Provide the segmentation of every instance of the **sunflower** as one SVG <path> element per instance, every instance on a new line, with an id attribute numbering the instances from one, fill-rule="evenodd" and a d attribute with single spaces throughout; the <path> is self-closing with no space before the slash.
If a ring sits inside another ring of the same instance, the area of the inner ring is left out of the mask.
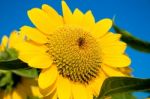
<path id="1" fill-rule="evenodd" d="M 17 48 L 19 52 L 19 57 L 22 61 L 27 62 L 29 66 L 42 69 L 38 79 L 38 83 L 40 88 L 40 92 L 49 99 L 91 99 L 99 94 L 103 82 L 107 77 L 114 76 L 127 76 L 127 74 L 120 71 L 120 68 L 124 68 L 129 66 L 130 62 L 131 62 L 129 58 L 124 52 L 126 48 L 126 44 L 120 41 L 121 35 L 117 34 L 113 34 L 112 32 L 108 32 L 112 25 L 112 20 L 107 18 L 101 20 L 96 23 L 93 15 L 91 11 L 87 11 L 86 13 L 82 13 L 77 7 L 72 13 L 65 1 L 62 1 L 62 8 L 63 16 L 59 15 L 52 7 L 45 4 L 43 4 L 41 9 L 37 8 L 34 8 L 28 11 L 28 15 L 30 19 L 35 26 L 36 27 L 25 26 L 21 27 L 20 32 L 25 35 L 27 39 L 19 45 L 18 44 Z"/>
<path id="2" fill-rule="evenodd" d="M 42 95 L 40 94 L 37 82 L 37 80 L 30 78 L 22 77 L 10 71 L 4 70 L 0 70 L 0 74 L 1 80 L 0 78 L 1 84 L 0 89 L 0 99 L 28 99 L 30 97 L 42 97 Z M 15 31 L 11 33 L 9 39 L 7 36 L 3 36 L 2 41 L 0 47 L 0 52 L 2 59 L 0 60 L 9 60 L 9 55 L 4 54 L 5 55 L 2 55 L 3 53 L 4 52 L 10 49 L 13 49 L 15 45 L 16 47 L 16 42 L 18 43 L 22 41 L 23 39 L 21 35 L 17 35 L 19 34 Z M 4 80 L 5 78 L 5 82 L 6 81 L 5 77 L 3 80 L 3 77 L 7 76 L 7 79 L 9 74 L 10 79 L 8 80 L 10 81 L 5 84 L 2 83 Z"/>
<path id="3" fill-rule="evenodd" d="M 41 97 L 42 97 L 42 96 L 39 91 L 36 80 L 29 78 L 25 78 L 17 76 L 21 79 L 18 80 L 17 78 L 18 81 L 16 81 L 11 90 L 1 89 L 0 90 L 0 99 L 28 99 L 30 97 L 37 97 L 37 98 L 38 99 L 38 97 Z M 14 78 L 14 73 L 13 76 Z M 16 79 L 16 76 L 15 77 Z"/>

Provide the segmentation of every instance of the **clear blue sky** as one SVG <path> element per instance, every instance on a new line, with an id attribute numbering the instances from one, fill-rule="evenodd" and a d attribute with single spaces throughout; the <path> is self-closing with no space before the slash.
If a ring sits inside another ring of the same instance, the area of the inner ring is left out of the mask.
<path id="1" fill-rule="evenodd" d="M 65 0 L 73 11 L 76 7 L 80 9 L 84 12 L 90 9 L 93 13 L 97 21 L 98 20 L 104 18 L 112 18 L 115 14 L 116 18 L 115 22 L 116 20 L 117 25 L 127 30 L 133 34 L 135 36 L 140 38 L 144 40 L 150 41 L 150 0 Z M 23 25 L 32 25 L 27 16 L 26 11 L 34 7 L 40 7 L 44 3 L 49 4 L 52 6 L 61 14 L 61 0 L 1 0 L 0 3 L 0 37 L 5 34 L 8 35 L 13 30 L 19 30 L 19 28 Z M 131 67 L 133 68 L 133 75 L 136 77 L 146 78 L 150 78 L 150 54 L 147 54 L 139 52 L 130 48 L 127 49 L 127 54 L 131 57 L 132 61 Z M 143 94 L 137 94 L 142 97 Z"/>

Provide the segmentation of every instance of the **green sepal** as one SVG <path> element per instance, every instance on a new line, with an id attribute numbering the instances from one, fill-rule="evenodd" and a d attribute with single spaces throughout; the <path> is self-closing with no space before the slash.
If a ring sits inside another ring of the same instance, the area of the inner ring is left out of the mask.
<path id="1" fill-rule="evenodd" d="M 3 87 L 4 86 L 11 81 L 11 73 L 9 72 L 0 72 L 0 87 Z"/>
<path id="2" fill-rule="evenodd" d="M 32 78 L 34 78 L 38 76 L 38 72 L 37 69 L 29 68 L 27 64 L 16 58 L 18 58 L 18 53 L 15 49 L 11 48 L 6 48 L 4 51 L 0 52 L 0 70 L 9 70 L 9 71 L 14 73 L 20 76 Z"/>
<path id="3" fill-rule="evenodd" d="M 26 69 L 22 69 L 12 70 L 12 72 L 18 75 L 23 77 L 34 78 L 38 77 L 38 70 L 34 68 L 30 68 Z"/>
<path id="4" fill-rule="evenodd" d="M 10 59 L 9 55 L 6 51 L 2 51 L 1 53 L 0 51 L 0 61 L 2 61 Z"/>
<path id="5" fill-rule="evenodd" d="M 28 63 L 25 63 L 18 59 L 14 59 L 16 60 L 10 60 L 0 61 L 0 70 L 11 70 L 22 69 L 29 68 L 27 64 Z"/>
<path id="6" fill-rule="evenodd" d="M 13 48 L 10 48 L 6 49 L 6 51 L 8 54 L 11 60 L 12 59 L 17 59 L 18 57 L 18 52 Z"/>
<path id="7" fill-rule="evenodd" d="M 143 79 L 128 77 L 109 77 L 111 78 L 107 78 L 104 82 L 101 89 L 100 93 L 97 99 L 104 99 L 104 98 L 115 94 L 129 92 L 139 91 L 143 91 L 150 90 L 150 79 Z"/>
<path id="8" fill-rule="evenodd" d="M 28 65 L 20 60 L 16 58 L 18 58 L 18 53 L 15 49 L 11 48 L 6 48 L 5 50 L 0 52 L 0 70 L 13 70 L 17 69 L 28 68 Z"/>
<path id="9" fill-rule="evenodd" d="M 8 71 L 0 71 L 0 76 L 1 74 L 0 79 L 0 89 L 4 90 L 5 89 L 7 91 L 11 91 L 13 83 L 14 83 L 12 79 L 12 73 Z"/>
<path id="10" fill-rule="evenodd" d="M 5 50 L 4 51 L 0 51 L 0 61 L 8 60 L 17 59 L 18 55 L 18 53 L 15 49 L 11 48 L 5 48 Z"/>

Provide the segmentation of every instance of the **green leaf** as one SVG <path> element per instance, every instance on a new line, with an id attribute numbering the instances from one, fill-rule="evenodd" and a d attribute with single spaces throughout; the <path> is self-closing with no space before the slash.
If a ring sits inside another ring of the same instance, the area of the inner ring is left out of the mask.
<path id="1" fill-rule="evenodd" d="M 1 76 L 0 79 L 0 89 L 5 89 L 5 91 L 11 91 L 12 89 L 13 83 L 14 83 L 12 79 L 12 73 L 9 71 L 7 71 L 3 72 L 5 71 L 0 71 Z"/>
<path id="2" fill-rule="evenodd" d="M 12 72 L 16 74 L 24 77 L 33 78 L 38 77 L 38 73 L 37 69 L 31 68 L 33 69 L 24 69 L 12 70 Z"/>
<path id="3" fill-rule="evenodd" d="M 111 98 L 112 99 L 136 99 L 136 97 L 132 95 L 133 94 L 126 92 L 128 93 L 124 92 L 126 93 L 122 93 L 114 94 L 110 96 Z"/>
<path id="4" fill-rule="evenodd" d="M 28 68 L 28 65 L 20 60 L 18 58 L 17 60 L 18 54 L 18 53 L 15 49 L 11 48 L 8 48 L 4 50 L 5 51 L 0 52 L 0 70 L 13 70 L 17 69 Z"/>
<path id="5" fill-rule="evenodd" d="M 10 58 L 8 53 L 4 51 L 5 52 L 0 52 L 0 61 L 9 59 Z"/>
<path id="6" fill-rule="evenodd" d="M 114 29 L 116 33 L 122 34 L 121 40 L 123 40 L 125 42 L 131 47 L 139 51 L 144 52 L 150 53 L 150 42 L 144 41 L 140 39 L 135 37 L 129 33 L 129 32 L 118 27 L 117 25 L 113 24 L 113 29 Z"/>
<path id="7" fill-rule="evenodd" d="M 29 68 L 27 64 L 18 59 L 14 59 L 16 60 L 12 60 L 0 61 L 0 69 L 5 70 L 13 70 L 18 69 Z"/>
<path id="8" fill-rule="evenodd" d="M 18 52 L 13 48 L 6 48 L 5 50 L 0 52 L 0 61 L 8 60 L 17 59 L 18 55 Z"/>
<path id="9" fill-rule="evenodd" d="M 102 87 L 99 97 L 98 95 L 98 99 L 101 99 L 102 97 L 102 99 L 107 96 L 110 96 L 117 93 L 129 92 L 140 91 L 150 90 L 150 79 L 142 79 L 127 77 L 109 77 L 111 78 L 107 78 L 104 82 L 102 86 Z"/>
<path id="10" fill-rule="evenodd" d="M 11 80 L 11 72 L 7 72 L 3 73 L 5 72 L 0 72 L 1 77 L 0 78 L 0 87 L 3 87 L 8 84 Z"/>
<path id="11" fill-rule="evenodd" d="M 7 49 L 6 50 L 6 51 L 9 55 L 10 59 L 17 59 L 18 57 L 18 52 L 13 48 L 9 48 Z"/>

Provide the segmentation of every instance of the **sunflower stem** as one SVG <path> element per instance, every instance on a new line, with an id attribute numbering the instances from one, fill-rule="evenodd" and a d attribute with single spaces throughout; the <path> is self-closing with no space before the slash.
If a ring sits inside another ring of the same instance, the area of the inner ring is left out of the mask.
<path id="1" fill-rule="evenodd" d="M 113 29 L 114 29 L 116 33 L 118 33 L 122 35 L 121 40 L 125 42 L 131 47 L 139 51 L 143 52 L 150 53 L 150 42 L 144 41 L 140 39 L 135 37 L 129 33 L 129 32 L 125 30 L 120 28 L 114 23 L 113 25 Z"/>

